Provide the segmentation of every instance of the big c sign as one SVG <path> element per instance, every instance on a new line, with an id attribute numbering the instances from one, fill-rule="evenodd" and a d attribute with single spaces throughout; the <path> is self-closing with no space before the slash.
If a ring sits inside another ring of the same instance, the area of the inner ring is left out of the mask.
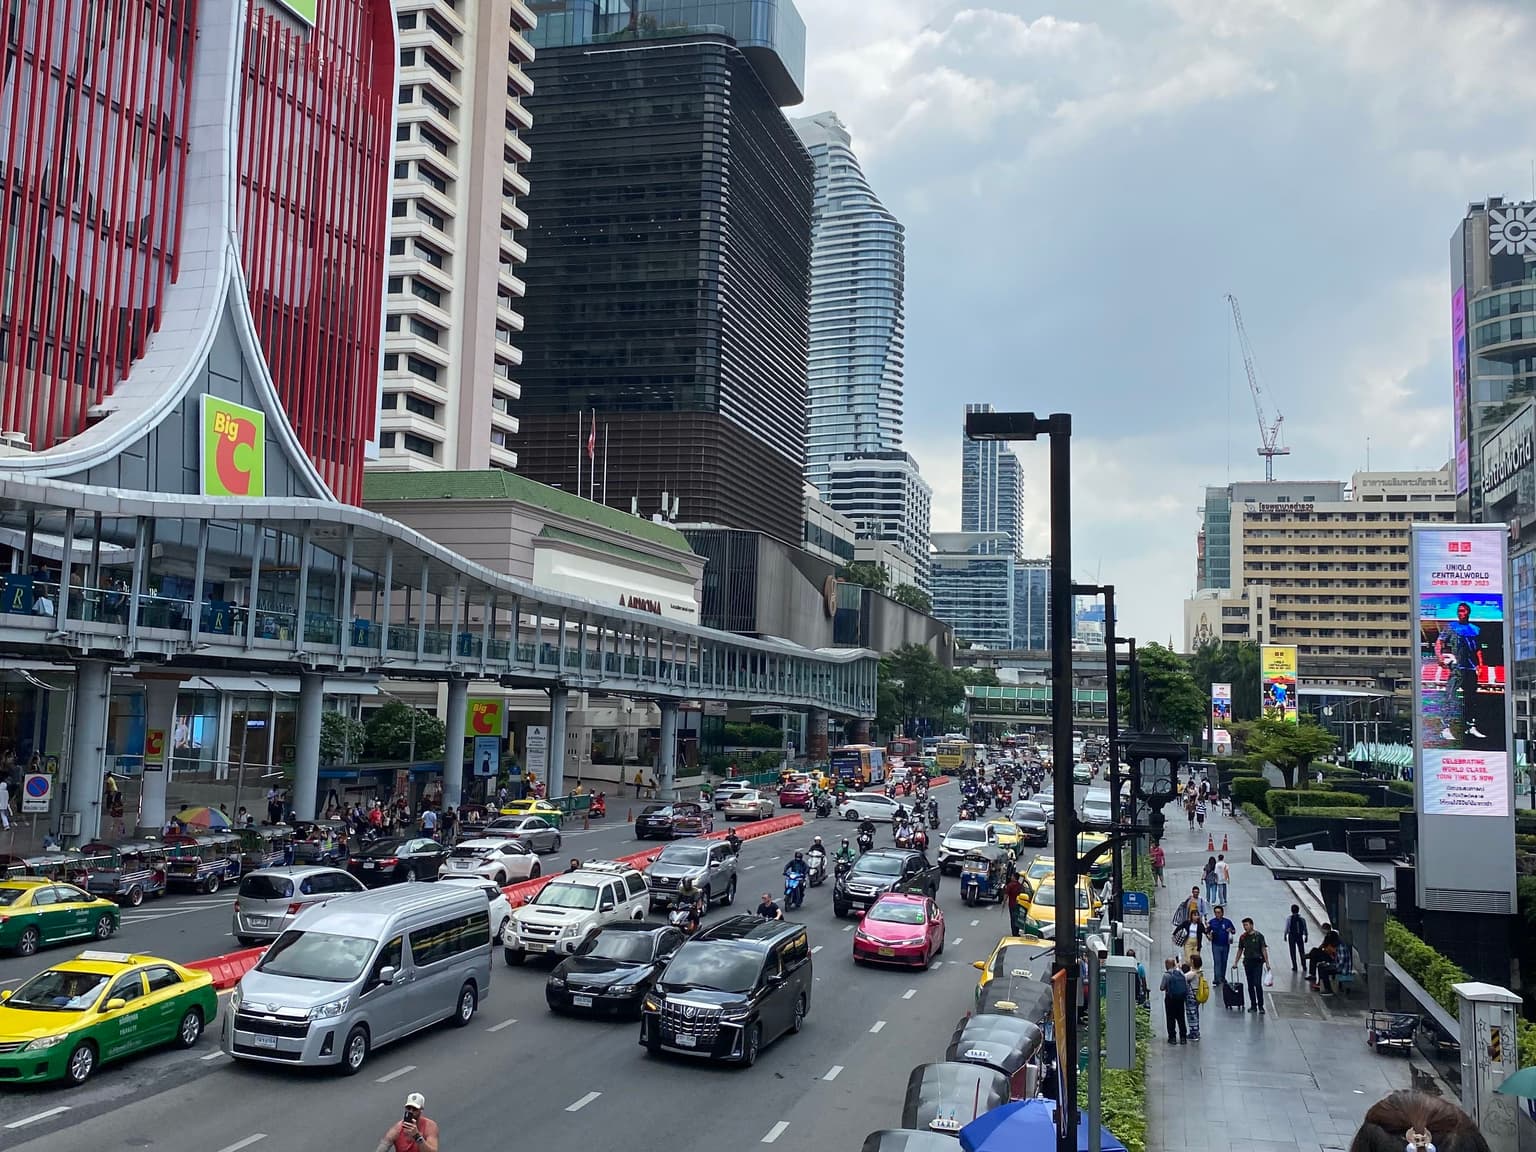
<path id="1" fill-rule="evenodd" d="M 265 414 L 259 411 L 205 394 L 202 398 L 200 474 L 202 495 L 220 497 L 265 497 Z"/>
<path id="2" fill-rule="evenodd" d="M 472 737 L 499 736 L 503 736 L 503 712 L 504 700 L 500 698 L 469 698 L 466 704 L 467 713 L 466 718 L 467 734 Z"/>

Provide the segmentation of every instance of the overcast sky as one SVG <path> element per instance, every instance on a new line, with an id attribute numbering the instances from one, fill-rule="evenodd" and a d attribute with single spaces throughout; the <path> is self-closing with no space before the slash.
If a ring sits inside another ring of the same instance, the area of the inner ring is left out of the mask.
<path id="1" fill-rule="evenodd" d="M 796 0 L 808 24 L 808 94 L 796 116 L 833 108 L 846 120 L 873 186 L 907 227 L 907 444 L 934 490 L 934 529 L 959 528 L 962 404 L 1074 414 L 1075 575 L 1116 584 L 1122 635 L 1181 643 L 1182 600 L 1194 586 L 1197 509 L 1205 485 L 1262 477 L 1258 428 L 1224 294 L 1240 298 L 1270 416 L 1279 408 L 1291 456 L 1276 459 L 1277 478 L 1344 478 L 1369 463 L 1374 469 L 1438 468 L 1450 454 L 1449 235 L 1472 199 L 1531 197 L 1536 135 L 1536 5 L 1518 0 L 1002 0 L 989 5 L 928 0 Z M 1022 444 L 1031 546 L 1046 554 L 1046 447 Z"/>

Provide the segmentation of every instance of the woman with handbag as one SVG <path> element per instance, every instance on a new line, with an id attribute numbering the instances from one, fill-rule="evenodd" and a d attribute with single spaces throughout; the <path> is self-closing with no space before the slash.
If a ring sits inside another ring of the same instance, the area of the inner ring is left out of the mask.
<path id="1" fill-rule="evenodd" d="M 1204 942 L 1208 933 L 1203 918 L 1196 912 L 1184 926 L 1186 935 L 1183 944 L 1183 957 L 1186 962 L 1202 955 Z"/>

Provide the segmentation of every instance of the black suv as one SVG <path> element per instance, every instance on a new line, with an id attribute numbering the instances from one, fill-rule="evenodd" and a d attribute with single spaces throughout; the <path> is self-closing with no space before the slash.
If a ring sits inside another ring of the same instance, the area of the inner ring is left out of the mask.
<path id="1" fill-rule="evenodd" d="M 812 962 L 804 925 L 749 916 L 737 916 L 718 922 L 682 945 L 666 966 L 650 993 L 642 999 L 640 1043 L 652 1057 L 664 1051 L 734 1062 L 745 1067 L 753 1065 L 762 1047 L 786 1032 L 799 1032 L 808 1012 L 812 981 Z"/>
<path id="2" fill-rule="evenodd" d="M 939 870 L 931 864 L 923 852 L 915 849 L 883 848 L 865 852 L 856 858 L 850 870 L 834 886 L 833 903 L 835 916 L 843 917 L 851 910 L 867 910 L 882 895 L 890 891 L 925 895 L 936 900 L 939 884 Z"/>

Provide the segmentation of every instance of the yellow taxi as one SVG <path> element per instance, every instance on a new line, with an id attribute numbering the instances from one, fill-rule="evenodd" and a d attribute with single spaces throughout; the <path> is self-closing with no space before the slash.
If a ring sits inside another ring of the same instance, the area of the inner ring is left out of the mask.
<path id="1" fill-rule="evenodd" d="M 84 1083 L 101 1064 L 166 1044 L 190 1049 L 216 1017 L 218 1005 L 211 974 L 152 956 L 100 951 L 86 951 L 28 979 L 17 989 L 0 992 L 0 1080 L 19 1084 L 62 1079 L 72 1085 Z"/>
<path id="2" fill-rule="evenodd" d="M 1112 867 L 1111 853 L 1107 851 L 1098 855 L 1090 867 L 1088 874 L 1095 882 L 1102 883 L 1110 878 Z M 1078 834 L 1077 845 L 1077 852 L 1080 859 L 1110 838 L 1106 834 L 1091 832 L 1083 832 Z"/>
<path id="3" fill-rule="evenodd" d="M 1054 858 L 1048 854 L 1041 854 L 1036 856 L 1023 872 L 1022 877 L 1026 888 L 1032 890 L 1042 881 L 1054 875 L 1055 867 Z"/>
<path id="4" fill-rule="evenodd" d="M 535 799 L 514 800 L 498 810 L 501 816 L 516 816 L 533 815 L 541 817 L 557 828 L 562 826 L 564 813 L 560 807 L 545 800 Z"/>
<path id="5" fill-rule="evenodd" d="M 1053 876 L 1040 881 L 1026 904 L 1023 895 L 1019 901 L 1023 907 L 1025 929 L 1048 939 L 1054 937 L 1057 895 L 1056 881 Z M 1091 921 L 1098 916 L 1100 905 L 1086 879 L 1081 879 L 1078 884 L 1076 894 L 1076 922 L 1080 935 Z"/>
<path id="6" fill-rule="evenodd" d="M 1023 846 L 1023 834 L 1021 829 L 1012 821 L 1005 818 L 994 818 L 987 821 L 996 831 L 996 843 L 1017 857 Z"/>
<path id="7" fill-rule="evenodd" d="M 1006 936 L 1000 940 L 987 960 L 973 962 L 973 966 L 981 972 L 975 991 L 975 1002 L 979 1012 L 985 1003 L 989 1010 L 1012 1011 L 1015 1000 L 1014 986 L 1019 980 L 1048 981 L 1053 959 L 1054 947 L 1051 941 L 1035 936 Z"/>

